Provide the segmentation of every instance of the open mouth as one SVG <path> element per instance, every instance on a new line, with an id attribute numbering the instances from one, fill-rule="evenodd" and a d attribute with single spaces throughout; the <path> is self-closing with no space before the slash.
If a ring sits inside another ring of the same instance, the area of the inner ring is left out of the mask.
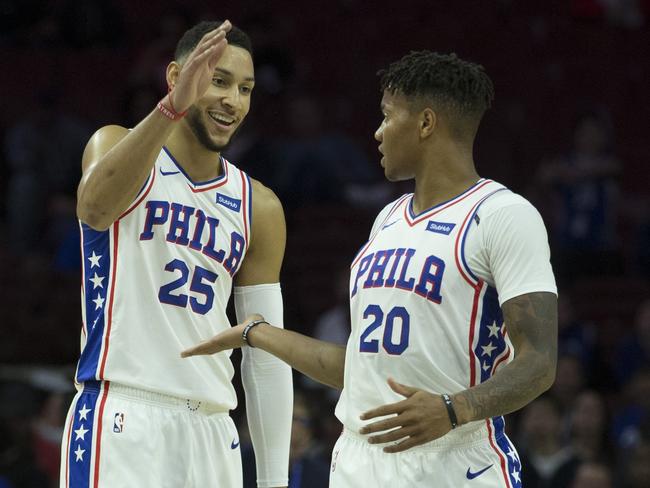
<path id="1" fill-rule="evenodd" d="M 211 119 L 220 127 L 224 129 L 229 129 L 235 124 L 236 120 L 235 118 L 221 113 L 209 112 L 208 114 Z"/>

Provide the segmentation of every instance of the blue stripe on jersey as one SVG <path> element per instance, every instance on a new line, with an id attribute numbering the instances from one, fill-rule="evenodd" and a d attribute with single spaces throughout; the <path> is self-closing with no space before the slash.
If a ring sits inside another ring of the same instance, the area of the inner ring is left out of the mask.
<path id="1" fill-rule="evenodd" d="M 480 363 L 480 381 L 481 383 L 490 378 L 494 365 L 496 361 L 506 349 L 506 344 L 502 329 L 504 318 L 498 300 L 498 295 L 496 289 L 488 285 L 483 297 L 477 344 L 474 352 Z"/>
<path id="2" fill-rule="evenodd" d="M 492 418 L 492 422 L 494 427 L 494 435 L 498 449 L 503 453 L 506 460 L 506 467 L 508 475 L 512 488 L 521 488 L 522 484 L 521 479 L 521 463 L 518 454 L 509 439 L 505 434 L 505 419 L 501 416 Z"/>
<path id="3" fill-rule="evenodd" d="M 488 198 L 496 193 L 507 189 L 505 188 L 501 188 L 494 191 L 482 198 L 470 216 L 468 220 L 467 226 L 463 232 L 460 249 L 460 257 L 466 272 L 476 281 L 478 282 L 479 278 L 474 274 L 468 265 L 465 256 L 465 244 L 467 235 L 471 227 L 475 216 L 481 206 Z"/>
<path id="4" fill-rule="evenodd" d="M 248 186 L 248 196 L 247 200 L 248 210 L 248 237 L 249 243 L 246 245 L 250 245 L 252 225 L 252 186 L 249 175 L 246 173 L 242 173 L 245 175 Z"/>
<path id="5" fill-rule="evenodd" d="M 86 381 L 98 379 L 98 371 L 102 342 L 106 321 L 106 309 L 108 305 L 109 286 L 111 265 L 110 252 L 110 231 L 97 231 L 82 223 L 81 225 L 83 246 L 82 251 L 83 266 L 85 307 L 86 343 L 80 357 L 77 373 L 77 382 L 81 383 Z"/>
<path id="6" fill-rule="evenodd" d="M 68 459 L 69 487 L 74 488 L 90 488 L 91 464 L 93 451 L 94 419 L 100 393 L 99 382 L 86 382 L 83 391 L 79 397 L 73 413 L 74 417 L 71 427 L 68 451 Z"/>

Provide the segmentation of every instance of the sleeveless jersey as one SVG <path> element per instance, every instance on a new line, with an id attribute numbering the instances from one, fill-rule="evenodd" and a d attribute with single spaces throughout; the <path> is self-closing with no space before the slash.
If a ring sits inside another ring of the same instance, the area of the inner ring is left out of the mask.
<path id="1" fill-rule="evenodd" d="M 412 194 L 405 195 L 382 211 L 376 220 L 368 242 L 361 248 L 351 267 L 350 298 L 352 328 L 346 351 L 346 363 L 343 390 L 335 414 L 347 428 L 357 433 L 364 423 L 358 417 L 364 411 L 405 399 L 390 389 L 387 383 L 389 376 L 401 383 L 435 393 L 455 393 L 484 381 L 512 359 L 512 347 L 504 331 L 502 314 L 496 290 L 474 275 L 465 262 L 464 247 L 468 229 L 481 203 L 495 193 L 509 190 L 494 181 L 482 179 L 465 192 L 418 215 L 412 213 Z M 484 422 L 471 422 L 452 431 L 444 438 L 446 443 L 456 436 L 461 443 L 463 435 L 484 428 L 486 437 L 503 433 L 503 417 Z"/>
<path id="2" fill-rule="evenodd" d="M 229 327 L 226 308 L 231 293 L 233 277 L 240 267 L 249 243 L 251 216 L 251 183 L 247 175 L 221 157 L 222 173 L 217 179 L 201 183 L 193 182 L 167 149 L 163 148 L 159 154 L 149 177 L 132 205 L 105 231 L 96 231 L 81 222 L 82 272 L 82 315 L 81 354 L 76 375 L 76 382 L 103 380 L 196 401 L 204 401 L 229 410 L 236 407 L 236 394 L 230 382 L 234 373 L 229 351 L 210 356 L 182 359 L 179 352 Z"/>

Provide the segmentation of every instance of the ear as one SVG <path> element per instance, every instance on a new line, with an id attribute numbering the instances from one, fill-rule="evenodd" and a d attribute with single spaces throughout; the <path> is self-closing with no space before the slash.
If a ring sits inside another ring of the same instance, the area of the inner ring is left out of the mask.
<path id="1" fill-rule="evenodd" d="M 176 83 L 182 67 L 175 61 L 173 61 L 168 64 L 166 71 L 166 79 L 169 90 L 173 89 Z"/>
<path id="2" fill-rule="evenodd" d="M 431 109 L 431 108 L 426 107 L 420 114 L 419 124 L 420 138 L 426 138 L 432 135 L 438 124 L 437 116 L 436 112 Z"/>

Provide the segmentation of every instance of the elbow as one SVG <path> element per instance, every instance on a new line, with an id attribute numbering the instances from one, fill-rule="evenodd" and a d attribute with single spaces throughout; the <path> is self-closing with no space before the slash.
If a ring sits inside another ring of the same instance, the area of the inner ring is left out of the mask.
<path id="1" fill-rule="evenodd" d="M 554 383 L 556 378 L 556 363 L 557 363 L 555 358 L 547 358 L 547 360 L 542 363 L 540 375 L 540 389 L 539 394 L 543 393 L 550 389 Z"/>
<path id="2" fill-rule="evenodd" d="M 113 222 L 106 218 L 105 213 L 103 214 L 97 207 L 97 206 L 85 201 L 79 200 L 77 204 L 76 212 L 79 220 L 94 230 L 99 231 L 104 231 L 108 229 Z"/>

